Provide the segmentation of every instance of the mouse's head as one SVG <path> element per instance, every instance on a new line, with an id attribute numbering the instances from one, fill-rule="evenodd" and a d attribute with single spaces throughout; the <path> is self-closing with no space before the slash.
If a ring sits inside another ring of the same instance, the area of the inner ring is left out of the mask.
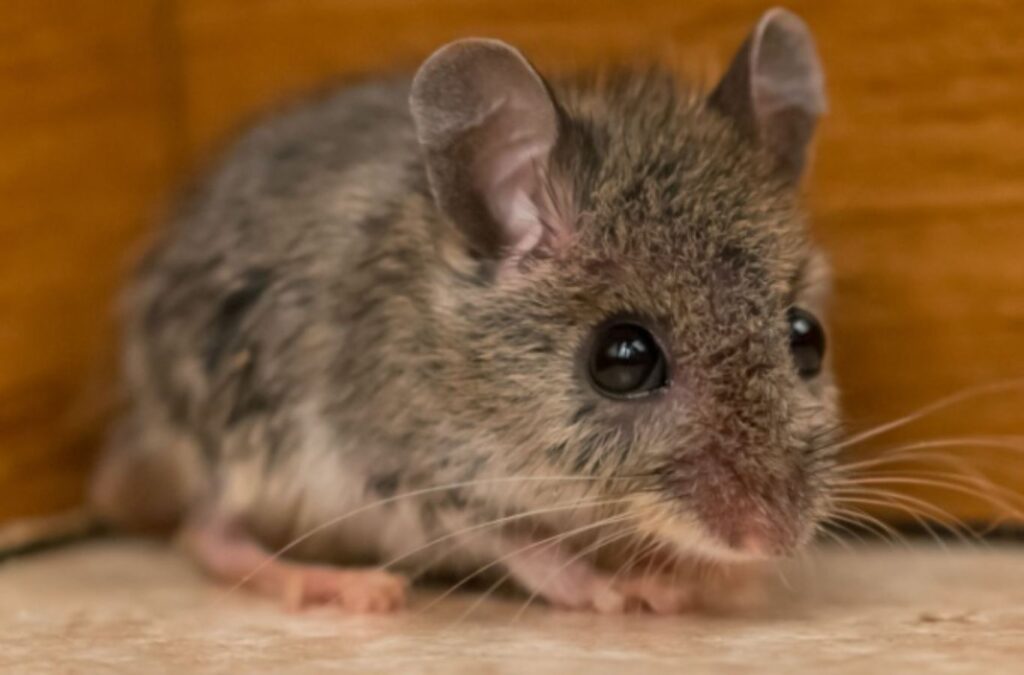
<path id="1" fill-rule="evenodd" d="M 775 9 L 763 17 L 712 94 L 687 91 L 665 73 L 625 74 L 549 86 L 513 48 L 495 41 L 465 40 L 448 45 L 430 57 L 414 79 L 411 104 L 433 194 L 446 226 L 438 238 L 451 272 L 437 300 L 451 428 L 481 439 L 476 466 L 515 476 L 569 475 L 600 480 L 578 482 L 593 499 L 620 497 L 637 527 L 695 552 L 720 557 L 785 553 L 808 538 L 823 512 L 831 462 L 824 448 L 837 427 L 836 394 L 828 367 L 821 324 L 825 264 L 810 243 L 795 199 L 816 120 L 824 108 L 823 78 L 812 40 L 801 20 Z M 502 497 L 526 507 L 581 493 L 562 484 L 526 481 Z"/>

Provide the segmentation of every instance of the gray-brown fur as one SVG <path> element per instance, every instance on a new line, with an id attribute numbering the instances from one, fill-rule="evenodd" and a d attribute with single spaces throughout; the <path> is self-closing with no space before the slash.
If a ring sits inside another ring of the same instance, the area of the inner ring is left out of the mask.
<path id="1" fill-rule="evenodd" d="M 500 272 L 502 251 L 481 254 L 436 206 L 409 105 L 407 80 L 359 84 L 270 120 L 245 135 L 187 201 L 144 261 L 125 297 L 124 414 L 96 483 L 96 502 L 113 520 L 173 522 L 204 508 L 240 518 L 272 545 L 284 543 L 332 517 L 381 498 L 455 481 L 482 482 L 384 507 L 319 534 L 299 552 L 330 560 L 390 558 L 442 534 L 492 518 L 588 497 L 635 496 L 636 526 L 651 532 L 698 521 L 709 536 L 730 540 L 740 518 L 755 517 L 776 537 L 781 552 L 806 539 L 825 505 L 829 459 L 823 449 L 836 425 L 836 395 L 828 370 L 810 382 L 799 380 L 789 353 L 785 310 L 795 303 L 821 313 L 824 266 L 809 242 L 796 201 L 796 184 L 750 131 L 664 71 L 624 71 L 611 75 L 548 81 L 558 116 L 558 140 L 544 169 L 545 188 L 560 215 L 572 219 L 568 239 L 513 261 L 513 272 Z M 671 364 L 671 387 L 641 402 L 608 400 L 587 384 L 581 361 L 594 327 L 617 314 L 642 318 L 663 342 Z M 446 543 L 459 567 L 492 560 L 510 529 L 497 528 Z M 514 531 L 559 532 L 614 510 L 580 510 L 528 520 Z M 501 481 L 531 475 L 609 478 L 601 481 Z"/>

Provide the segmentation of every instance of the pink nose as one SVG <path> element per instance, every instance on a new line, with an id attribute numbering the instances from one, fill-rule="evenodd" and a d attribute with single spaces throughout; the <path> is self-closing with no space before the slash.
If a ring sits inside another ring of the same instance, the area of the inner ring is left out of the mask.
<path id="1" fill-rule="evenodd" d="M 754 558 L 765 558 L 781 554 L 789 547 L 791 536 L 787 528 L 780 528 L 761 521 L 749 518 L 723 519 L 709 524 L 711 531 L 731 550 Z"/>
<path id="2" fill-rule="evenodd" d="M 801 519 L 801 509 L 797 507 L 801 497 L 802 483 L 791 476 L 778 477 L 771 480 L 750 478 L 752 469 L 739 470 L 730 459 L 729 448 L 711 446 L 703 452 L 692 453 L 679 462 L 680 468 L 707 478 L 689 486 L 691 503 L 706 533 L 714 539 L 718 546 L 753 557 L 769 557 L 784 554 L 793 548 L 797 542 Z"/>
<path id="3" fill-rule="evenodd" d="M 770 539 L 762 530 L 755 529 L 740 535 L 730 546 L 739 552 L 756 557 L 768 557 L 774 554 L 775 548 Z"/>

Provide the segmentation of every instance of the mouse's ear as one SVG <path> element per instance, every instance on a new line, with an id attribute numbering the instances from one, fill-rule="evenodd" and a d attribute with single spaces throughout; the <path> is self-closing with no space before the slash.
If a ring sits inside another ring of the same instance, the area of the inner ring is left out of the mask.
<path id="1" fill-rule="evenodd" d="M 411 111 L 425 159 L 430 186 L 438 206 L 462 234 L 473 255 L 499 263 L 519 260 L 554 245 L 568 234 L 568 219 L 561 217 L 558 195 L 564 192 L 552 185 L 549 157 L 558 137 L 559 113 L 543 80 L 518 51 L 499 40 L 466 39 L 447 44 L 428 58 L 414 77 L 410 98 Z"/>
<path id="2" fill-rule="evenodd" d="M 709 103 L 734 120 L 743 132 L 756 140 L 776 158 L 779 169 L 787 178 L 796 181 L 802 173 L 817 120 L 826 108 L 823 72 L 810 31 L 801 18 L 786 10 L 775 7 L 764 14 L 733 60 L 728 70 L 710 96 Z"/>

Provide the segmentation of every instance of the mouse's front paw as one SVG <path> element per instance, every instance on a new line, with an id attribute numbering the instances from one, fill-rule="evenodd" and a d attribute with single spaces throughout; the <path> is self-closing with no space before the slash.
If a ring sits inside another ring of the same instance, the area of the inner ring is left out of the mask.
<path id="1" fill-rule="evenodd" d="M 604 614 L 620 614 L 634 612 L 652 612 L 658 614 L 676 614 L 690 610 L 695 606 L 696 595 L 692 586 L 678 583 L 667 577 L 651 576 L 620 579 L 607 575 L 594 573 L 572 586 L 570 594 L 563 589 L 542 588 L 540 592 L 551 604 L 564 609 L 595 611 Z"/>
<path id="2" fill-rule="evenodd" d="M 607 614 L 618 614 L 633 611 L 649 611 L 660 614 L 680 613 L 693 607 L 695 595 L 691 584 L 663 575 L 619 576 L 598 571 L 588 563 L 572 558 L 553 547 L 532 549 L 528 547 L 508 558 L 509 568 L 515 578 L 534 597 L 542 597 L 554 606 L 564 609 L 591 611 Z"/>
<path id="3" fill-rule="evenodd" d="M 616 579 L 610 585 L 624 599 L 622 611 L 650 611 L 657 614 L 677 614 L 694 609 L 696 602 L 695 588 L 690 584 L 665 575 L 646 575 Z"/>

